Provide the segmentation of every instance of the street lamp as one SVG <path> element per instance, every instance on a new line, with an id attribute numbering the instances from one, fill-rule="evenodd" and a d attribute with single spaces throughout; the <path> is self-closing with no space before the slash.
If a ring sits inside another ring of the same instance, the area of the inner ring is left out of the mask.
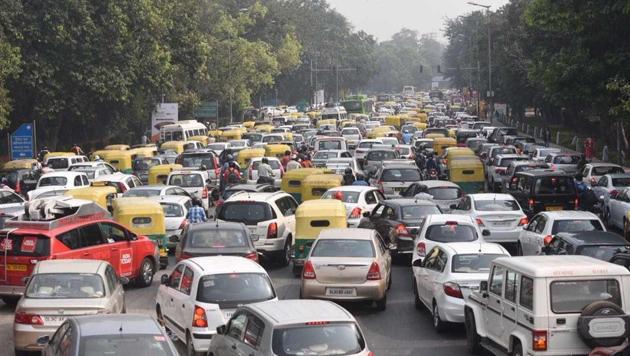
<path id="1" fill-rule="evenodd" d="M 486 13 L 488 20 L 488 25 L 487 29 L 488 33 L 488 94 L 489 106 L 490 110 L 489 111 L 490 121 L 492 121 L 492 115 L 494 112 L 494 107 L 493 98 L 494 94 L 492 88 L 492 70 L 491 47 L 491 35 L 490 16 L 489 14 L 491 5 L 487 5 L 481 4 L 474 2 L 468 1 L 467 3 L 470 5 L 484 8 L 486 9 Z"/>

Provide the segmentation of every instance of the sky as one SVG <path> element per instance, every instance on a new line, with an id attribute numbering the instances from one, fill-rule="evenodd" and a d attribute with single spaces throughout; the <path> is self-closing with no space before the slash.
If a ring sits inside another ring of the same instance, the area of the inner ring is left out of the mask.
<path id="1" fill-rule="evenodd" d="M 417 30 L 420 34 L 435 33 L 438 40 L 446 43 L 442 30 L 445 19 L 459 16 L 481 8 L 467 4 L 467 0 L 328 0 L 329 5 L 350 20 L 356 30 L 362 30 L 373 35 L 380 41 L 388 40 L 402 28 Z M 475 2 L 486 5 L 491 5 L 491 11 L 496 11 L 496 9 L 509 2 L 509 0 L 480 0 Z"/>

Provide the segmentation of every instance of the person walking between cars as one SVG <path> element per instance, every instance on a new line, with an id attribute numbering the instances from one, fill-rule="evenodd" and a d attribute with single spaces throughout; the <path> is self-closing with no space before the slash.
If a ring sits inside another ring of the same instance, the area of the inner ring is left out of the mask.
<path id="1" fill-rule="evenodd" d="M 287 165 L 291 160 L 291 151 L 287 150 L 288 151 L 285 151 L 284 155 L 281 160 L 281 162 L 282 166 L 285 171 L 287 170 Z"/>
<path id="2" fill-rule="evenodd" d="M 259 164 L 257 169 L 258 173 L 258 177 L 257 184 L 269 184 L 274 185 L 274 180 L 275 174 L 272 168 L 269 164 L 267 157 L 263 157 L 261 163 Z"/>
<path id="3" fill-rule="evenodd" d="M 192 202 L 193 206 L 188 210 L 187 217 L 188 222 L 192 224 L 196 224 L 201 223 L 207 221 L 207 217 L 204 209 L 203 209 L 201 201 L 195 197 Z"/>
<path id="4" fill-rule="evenodd" d="M 236 164 L 237 163 L 233 161 L 231 162 L 230 162 L 228 167 L 224 174 L 224 182 L 228 185 L 236 184 L 240 182 L 241 178 L 240 170 Z"/>

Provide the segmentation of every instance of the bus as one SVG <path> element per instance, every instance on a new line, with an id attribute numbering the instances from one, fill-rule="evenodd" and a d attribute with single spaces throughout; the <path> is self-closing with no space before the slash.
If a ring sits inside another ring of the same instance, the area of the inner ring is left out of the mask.
<path id="1" fill-rule="evenodd" d="M 348 113 L 366 114 L 370 114 L 373 110 L 374 101 L 366 96 L 364 95 L 356 95 L 354 96 L 350 96 L 345 98 L 341 103 L 341 104 L 345 109 Z"/>
<path id="2" fill-rule="evenodd" d="M 415 96 L 415 87 L 413 86 L 404 86 L 402 91 L 402 95 L 405 96 L 411 97 Z"/>
<path id="3" fill-rule="evenodd" d="M 208 129 L 204 124 L 194 120 L 183 120 L 176 123 L 165 125 L 160 128 L 160 142 L 173 141 L 188 141 L 191 137 L 198 136 L 208 136 Z"/>
<path id="4" fill-rule="evenodd" d="M 327 103 L 324 108 L 321 109 L 321 120 L 328 119 L 334 119 L 338 121 L 346 119 L 348 115 L 346 110 L 343 106 L 339 106 L 335 104 L 331 103 Z"/>

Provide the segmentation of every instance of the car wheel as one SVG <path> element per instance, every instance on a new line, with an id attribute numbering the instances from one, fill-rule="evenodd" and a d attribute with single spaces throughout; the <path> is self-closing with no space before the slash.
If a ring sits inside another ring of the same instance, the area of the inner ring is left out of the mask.
<path id="1" fill-rule="evenodd" d="M 436 332 L 440 333 L 444 331 L 445 329 L 445 322 L 442 321 L 439 315 L 439 309 L 437 304 L 434 300 L 432 313 L 433 313 L 432 317 L 433 321 L 433 326 L 436 331 Z"/>
<path id="2" fill-rule="evenodd" d="M 523 351 L 521 343 L 518 341 L 516 341 L 514 345 L 513 349 L 510 355 L 513 356 L 523 356 Z"/>
<path id="3" fill-rule="evenodd" d="M 147 287 L 151 285 L 153 280 L 154 273 L 155 271 L 153 262 L 148 258 L 144 258 L 142 262 L 140 267 L 140 271 L 139 275 L 136 280 L 139 287 Z"/>
<path id="4" fill-rule="evenodd" d="M 385 294 L 382 299 L 375 301 L 376 305 L 376 309 L 379 311 L 383 311 L 386 310 L 387 298 L 387 294 Z"/>
<path id="5" fill-rule="evenodd" d="M 291 257 L 290 254 L 292 253 L 290 252 L 291 238 L 289 237 L 288 236 L 283 249 L 278 255 L 277 262 L 280 266 L 285 267 L 289 265 Z"/>
<path id="6" fill-rule="evenodd" d="M 186 355 L 189 356 L 204 356 L 204 354 L 200 352 L 198 352 L 194 349 L 194 345 L 191 338 L 190 333 L 187 333 L 186 338 Z"/>
<path id="7" fill-rule="evenodd" d="M 469 352 L 473 354 L 479 354 L 482 352 L 482 348 L 480 344 L 480 337 L 476 330 L 476 325 L 475 321 L 474 316 L 471 311 L 467 310 L 465 312 L 465 326 L 467 342 L 467 347 Z"/>
<path id="8" fill-rule="evenodd" d="M 392 276 L 390 272 L 389 278 L 387 284 L 387 290 L 390 290 L 391 288 L 393 276 Z"/>
<path id="9" fill-rule="evenodd" d="M 578 334 L 584 343 L 592 348 L 599 347 L 612 347 L 622 344 L 627 338 L 630 331 L 623 329 L 622 331 L 616 330 L 610 330 L 613 335 L 603 336 L 595 330 L 594 332 L 590 326 L 592 321 L 596 321 L 599 316 L 603 319 L 624 316 L 625 312 L 617 305 L 608 301 L 597 301 L 586 306 L 581 313 L 577 323 Z"/>

